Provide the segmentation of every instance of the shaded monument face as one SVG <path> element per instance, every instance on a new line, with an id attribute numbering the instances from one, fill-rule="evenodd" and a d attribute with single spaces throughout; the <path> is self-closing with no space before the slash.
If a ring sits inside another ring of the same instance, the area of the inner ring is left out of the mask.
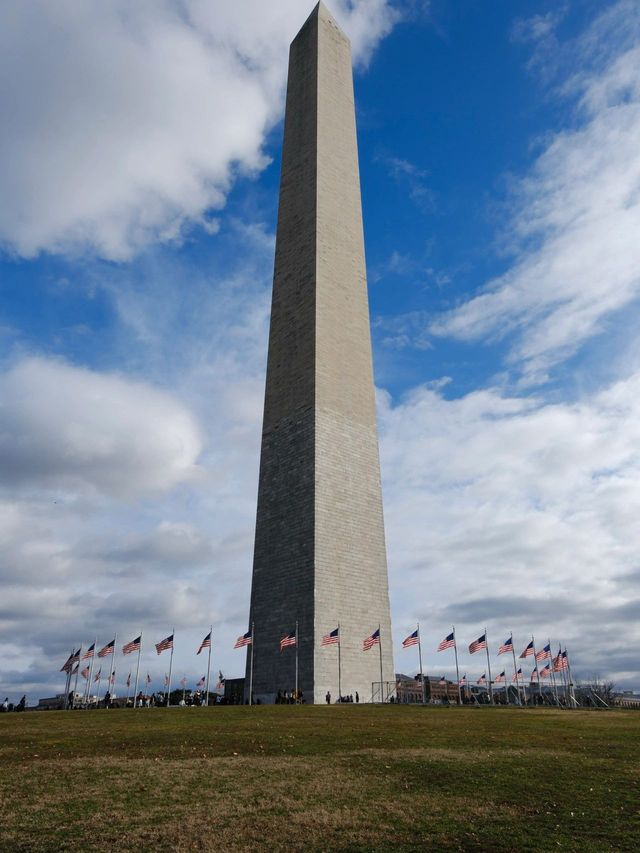
<path id="1" fill-rule="evenodd" d="M 350 45 L 324 5 L 320 2 L 291 45 L 286 110 L 262 444 L 250 618 L 254 625 L 253 694 L 262 701 L 273 701 L 277 692 L 295 688 L 296 648 L 289 645 L 280 652 L 279 641 L 298 626 L 298 682 L 307 702 L 324 702 L 327 690 L 338 697 L 338 645 L 321 646 L 322 637 L 340 625 L 341 694 L 359 694 L 362 702 L 371 700 L 373 682 L 381 681 L 379 648 L 362 651 L 364 638 L 381 626 L 382 680 L 393 681 L 390 614 L 375 411 Z"/>

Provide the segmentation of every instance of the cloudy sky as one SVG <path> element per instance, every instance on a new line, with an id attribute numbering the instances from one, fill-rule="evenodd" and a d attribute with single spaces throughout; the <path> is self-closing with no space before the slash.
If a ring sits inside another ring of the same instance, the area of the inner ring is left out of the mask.
<path id="1" fill-rule="evenodd" d="M 213 622 L 213 667 L 230 676 L 243 674 L 244 654 L 231 648 L 247 621 L 288 42 L 311 11 L 308 0 L 109 0 L 5 0 L 0 9 L 0 693 L 32 700 L 63 690 L 59 669 L 73 644 L 129 640 L 144 630 L 143 665 L 159 688 L 168 662 L 149 649 L 176 626 L 175 677 L 200 678 L 204 663 L 194 652 Z M 465 645 L 487 629 L 494 645 L 513 632 L 518 649 L 531 637 L 567 644 L 578 677 L 609 676 L 621 687 L 640 687 L 640 340 L 640 8 L 635 0 L 522 0 L 518 3 L 388 0 L 331 0 L 330 7 L 352 39 L 395 649 L 397 671 L 416 671 L 415 650 L 402 651 L 398 644 L 420 619 L 428 672 L 453 674 L 451 655 L 433 651 L 453 622 Z M 460 654 L 469 678 L 481 675 L 484 661 Z M 130 665 L 118 657 L 119 692 Z"/>

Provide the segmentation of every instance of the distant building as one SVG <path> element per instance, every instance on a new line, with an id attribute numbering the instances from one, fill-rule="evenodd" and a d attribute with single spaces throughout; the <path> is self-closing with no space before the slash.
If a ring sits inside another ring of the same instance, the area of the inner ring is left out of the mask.
<path id="1" fill-rule="evenodd" d="M 413 677 L 400 673 L 396 673 L 396 701 L 401 704 L 418 704 L 423 702 L 423 690 L 420 676 Z M 425 701 L 435 703 L 446 701 L 458 703 L 458 690 L 455 682 L 445 680 L 445 684 L 441 684 L 441 678 L 425 676 L 424 685 Z"/>

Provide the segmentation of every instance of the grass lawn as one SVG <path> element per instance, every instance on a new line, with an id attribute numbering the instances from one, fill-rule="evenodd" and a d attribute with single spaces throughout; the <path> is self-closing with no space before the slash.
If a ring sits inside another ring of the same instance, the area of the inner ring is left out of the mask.
<path id="1" fill-rule="evenodd" d="M 427 850 L 533 850 L 616 851 L 640 849 L 640 713 L 474 708 L 355 706 L 278 706 L 154 709 L 0 714 L 0 851 L 125 850 Z"/>

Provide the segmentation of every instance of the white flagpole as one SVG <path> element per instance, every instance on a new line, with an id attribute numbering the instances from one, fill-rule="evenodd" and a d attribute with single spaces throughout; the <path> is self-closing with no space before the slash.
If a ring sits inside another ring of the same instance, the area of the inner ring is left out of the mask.
<path id="1" fill-rule="evenodd" d="M 296 652 L 295 653 L 295 704 L 299 703 L 298 702 L 298 677 L 299 673 L 298 666 L 299 658 L 298 651 L 299 647 L 298 626 L 298 620 L 296 620 L 295 627 L 296 644 L 295 645 Z"/>
<path id="2" fill-rule="evenodd" d="M 210 677 L 212 642 L 212 624 L 210 630 L 210 640 L 209 647 L 207 675 L 206 684 L 206 691 L 205 706 L 208 706 L 209 702 L 209 687 Z"/>
<path id="3" fill-rule="evenodd" d="M 535 642 L 533 635 L 532 636 L 532 640 L 534 657 L 536 673 L 537 673 L 538 688 L 539 696 L 542 697 L 542 690 L 540 673 L 538 665 L 537 655 L 536 651 Z"/>
<path id="4" fill-rule="evenodd" d="M 73 669 L 73 663 L 71 663 L 68 668 L 65 675 L 65 687 L 64 702 L 63 707 L 66 711 L 68 707 L 68 696 L 71 678 L 71 674 Z M 72 647 L 70 655 L 68 660 L 72 661 L 76 647 Z"/>
<path id="5" fill-rule="evenodd" d="M 461 690 L 460 686 L 459 669 L 457 649 L 457 642 L 455 634 L 455 626 L 452 626 L 453 635 L 454 641 L 454 647 L 456 670 L 456 674 L 458 689 L 458 695 L 459 705 L 462 706 Z"/>
<path id="6" fill-rule="evenodd" d="M 342 694 L 341 693 L 341 632 L 340 623 L 338 623 L 338 702 L 340 702 Z"/>
<path id="7" fill-rule="evenodd" d="M 423 669 L 421 649 L 421 645 L 420 630 L 419 623 L 417 623 L 418 639 L 419 662 L 420 670 L 421 683 L 422 697 L 422 704 L 425 705 L 425 690 Z"/>
<path id="8" fill-rule="evenodd" d="M 379 638 L 378 646 L 379 646 L 380 673 L 380 702 L 384 704 L 383 679 L 383 674 L 382 653 L 381 630 L 381 626 L 379 622 L 378 632 Z"/>
<path id="9" fill-rule="evenodd" d="M 565 696 L 566 704 L 567 708 L 570 708 L 570 699 L 568 689 L 568 681 L 566 675 L 564 667 L 560 671 Z M 559 653 L 560 658 L 562 658 L 562 644 L 560 644 Z"/>
<path id="10" fill-rule="evenodd" d="M 255 636 L 254 631 L 254 623 L 252 620 L 251 625 L 251 642 L 250 665 L 250 672 L 249 695 L 249 701 L 250 707 L 253 703 L 253 675 L 254 653 Z"/>
<path id="11" fill-rule="evenodd" d="M 520 695 L 520 691 L 518 677 L 517 667 L 513 637 L 513 633 L 511 631 L 511 640 L 512 652 L 514 667 L 514 674 L 516 685 L 518 703 L 521 707 L 522 704 Z"/>
<path id="12" fill-rule="evenodd" d="M 117 642 L 117 632 L 114 637 L 114 643 L 112 661 L 112 668 L 109 680 L 110 684 L 110 691 L 112 698 L 114 690 L 116 679 L 116 664 Z"/>
<path id="13" fill-rule="evenodd" d="M 492 684 L 492 679 L 490 663 L 489 648 L 487 630 L 485 626 L 485 646 L 489 679 L 489 690 L 490 702 L 493 706 L 494 702 Z"/>
<path id="14" fill-rule="evenodd" d="M 553 665 L 553 654 L 551 648 L 551 642 L 549 637 L 548 642 L 550 655 L 549 660 L 552 684 L 554 697 L 555 697 L 556 705 L 559 705 L 558 695 L 554 670 Z"/>
<path id="15" fill-rule="evenodd" d="M 573 681 L 572 677 L 571 670 L 568 653 L 565 646 L 565 650 L 567 665 L 567 671 L 569 686 L 569 694 L 575 708 L 578 704 L 575 698 L 575 692 L 573 688 Z"/>
<path id="16" fill-rule="evenodd" d="M 170 707 L 171 680 L 172 674 L 172 665 L 174 649 L 175 641 L 175 628 L 172 628 L 172 638 L 171 651 L 169 673 L 169 679 L 167 687 L 166 707 Z"/>
<path id="17" fill-rule="evenodd" d="M 82 652 L 83 645 L 81 644 L 79 651 L 77 668 L 75 681 L 73 691 L 72 701 L 71 705 L 73 710 L 75 703 L 75 696 L 77 691 L 77 687 L 79 672 L 79 668 Z"/>
<path id="18" fill-rule="evenodd" d="M 139 646 L 137 663 L 135 681 L 133 703 L 133 707 L 135 708 L 137 704 L 138 689 L 139 677 L 139 670 L 141 654 L 142 640 L 142 630 L 140 633 L 140 644 Z"/>
<path id="19" fill-rule="evenodd" d="M 85 705 L 88 706 L 91 689 L 93 673 L 94 665 L 95 658 L 97 653 L 97 636 L 95 637 L 93 648 L 93 654 L 91 658 L 90 665 L 90 671 L 87 686 L 85 698 Z"/>

